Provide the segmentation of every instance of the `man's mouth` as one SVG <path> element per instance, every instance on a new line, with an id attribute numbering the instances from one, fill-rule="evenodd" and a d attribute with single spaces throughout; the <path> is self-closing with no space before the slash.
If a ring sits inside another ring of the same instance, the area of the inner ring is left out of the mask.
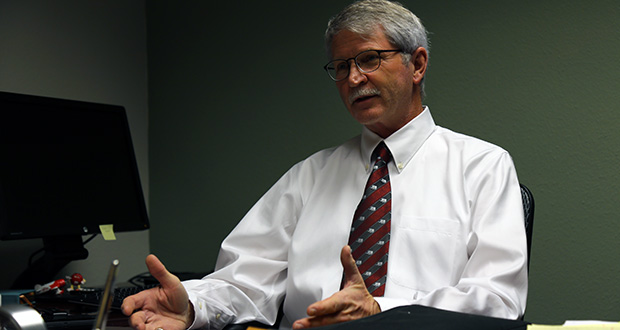
<path id="1" fill-rule="evenodd" d="M 362 102 L 371 98 L 375 97 L 377 96 L 365 96 L 363 97 L 358 98 L 353 102 L 356 103 Z"/>
<path id="2" fill-rule="evenodd" d="M 352 104 L 362 102 L 370 99 L 376 97 L 380 96 L 380 94 L 379 90 L 375 89 L 364 89 L 362 90 L 357 90 L 352 93 L 349 98 L 350 104 Z"/>

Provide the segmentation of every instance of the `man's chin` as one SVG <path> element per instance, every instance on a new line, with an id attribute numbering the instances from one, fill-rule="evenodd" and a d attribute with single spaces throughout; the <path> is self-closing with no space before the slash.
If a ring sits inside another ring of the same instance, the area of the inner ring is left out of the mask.
<path id="1" fill-rule="evenodd" d="M 382 112 L 380 108 L 374 107 L 360 107 L 352 106 L 349 110 L 352 115 L 360 124 L 364 125 L 368 125 L 378 121 L 381 116 Z"/>
<path id="2" fill-rule="evenodd" d="M 349 106 L 349 111 L 354 118 L 360 120 L 358 119 L 366 118 L 370 119 L 371 118 L 375 118 L 381 115 L 383 111 L 382 107 L 376 104 L 369 102 L 355 102 Z"/>

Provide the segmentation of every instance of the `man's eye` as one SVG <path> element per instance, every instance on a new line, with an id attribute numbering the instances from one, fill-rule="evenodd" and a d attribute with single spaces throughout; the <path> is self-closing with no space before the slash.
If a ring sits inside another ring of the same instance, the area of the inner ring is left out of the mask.
<path id="1" fill-rule="evenodd" d="M 340 62 L 335 65 L 336 71 L 346 71 L 348 70 L 348 66 L 346 62 Z"/>
<path id="2" fill-rule="evenodd" d="M 380 58 L 378 54 L 367 54 L 358 59 L 358 62 L 361 63 L 370 63 L 378 61 Z"/>

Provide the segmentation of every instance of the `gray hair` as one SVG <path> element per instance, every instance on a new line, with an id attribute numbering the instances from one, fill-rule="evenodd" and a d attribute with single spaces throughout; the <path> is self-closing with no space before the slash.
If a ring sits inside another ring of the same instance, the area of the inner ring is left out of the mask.
<path id="1" fill-rule="evenodd" d="M 378 25 L 382 28 L 386 36 L 390 42 L 403 51 L 403 62 L 406 63 L 411 60 L 411 55 L 420 47 L 424 47 L 429 53 L 429 46 L 427 32 L 418 17 L 398 2 L 394 2 L 385 0 L 361 0 L 353 3 L 346 7 L 338 14 L 330 19 L 325 34 L 325 42 L 328 58 L 331 58 L 332 45 L 332 41 L 335 35 L 344 30 L 347 30 L 365 36 L 369 36 L 375 32 Z M 424 78 L 421 84 L 422 97 L 424 97 Z"/>

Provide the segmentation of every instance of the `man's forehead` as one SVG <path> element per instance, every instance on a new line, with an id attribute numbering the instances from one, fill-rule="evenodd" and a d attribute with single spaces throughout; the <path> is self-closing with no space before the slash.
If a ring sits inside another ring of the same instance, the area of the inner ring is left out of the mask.
<path id="1" fill-rule="evenodd" d="M 348 30 L 343 30 L 337 33 L 332 40 L 331 46 L 332 54 L 331 53 L 332 58 L 340 58 L 343 56 L 354 56 L 357 52 L 372 49 L 390 47 L 391 44 L 381 29 L 377 29 L 372 33 L 359 33 Z M 349 53 L 356 53 L 352 55 Z"/>

